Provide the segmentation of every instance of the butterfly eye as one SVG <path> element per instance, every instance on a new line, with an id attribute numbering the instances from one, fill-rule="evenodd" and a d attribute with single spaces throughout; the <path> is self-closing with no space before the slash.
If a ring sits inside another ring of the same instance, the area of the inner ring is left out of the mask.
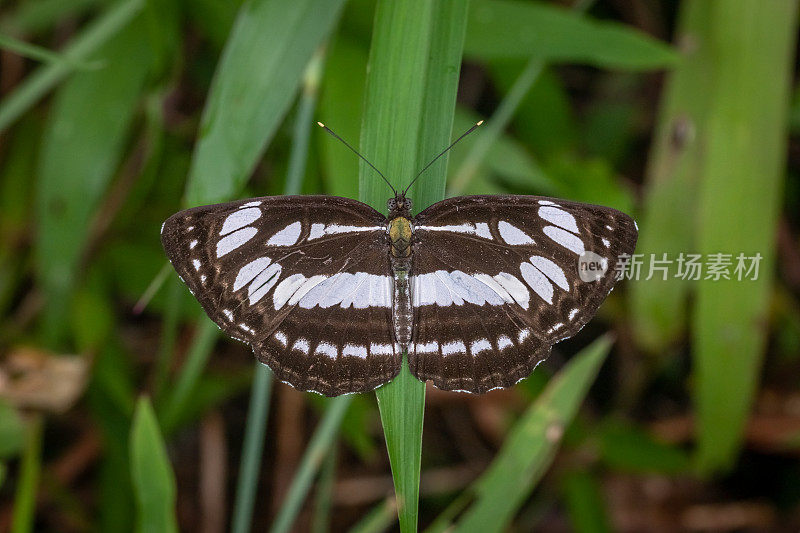
<path id="1" fill-rule="evenodd" d="M 411 210 L 413 205 L 412 201 L 410 198 L 406 198 L 405 201 L 406 208 L 409 210 Z"/>
<path id="2" fill-rule="evenodd" d="M 396 206 L 396 201 L 394 198 L 390 198 L 387 202 L 387 208 L 390 212 L 395 210 Z"/>

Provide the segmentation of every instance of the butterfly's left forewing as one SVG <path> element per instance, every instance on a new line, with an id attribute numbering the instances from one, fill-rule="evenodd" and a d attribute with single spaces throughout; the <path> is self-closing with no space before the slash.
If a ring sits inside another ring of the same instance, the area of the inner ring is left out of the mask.
<path id="1" fill-rule="evenodd" d="M 549 353 L 552 344 L 576 334 L 594 314 L 614 285 L 620 257 L 633 252 L 638 234 L 634 221 L 625 214 L 609 208 L 533 196 L 469 196 L 449 199 L 432 205 L 414 219 L 414 260 L 412 290 L 415 328 L 409 348 L 410 371 L 421 380 L 431 379 L 440 389 L 479 392 L 512 385 L 529 374 Z M 586 268 L 583 278 L 578 268 Z M 594 271 L 598 279 L 589 281 Z"/>
<path id="2" fill-rule="evenodd" d="M 385 217 L 367 205 L 354 200 L 324 196 L 285 196 L 260 198 L 188 209 L 168 218 L 162 229 L 162 243 L 173 266 L 208 314 L 228 335 L 251 344 L 257 357 L 272 368 L 278 378 L 302 390 L 312 390 L 329 396 L 370 390 L 392 379 L 400 369 L 400 354 L 392 341 L 391 302 L 392 281 L 388 259 Z"/>

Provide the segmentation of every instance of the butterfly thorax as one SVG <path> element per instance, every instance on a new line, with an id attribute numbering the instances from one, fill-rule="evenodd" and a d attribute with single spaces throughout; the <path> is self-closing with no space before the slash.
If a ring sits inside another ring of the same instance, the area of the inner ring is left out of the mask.
<path id="1" fill-rule="evenodd" d="M 389 224 L 389 237 L 391 244 L 391 254 L 393 258 L 410 258 L 411 254 L 411 249 L 412 229 L 411 222 L 408 218 L 402 217 L 396 217 L 391 220 Z"/>

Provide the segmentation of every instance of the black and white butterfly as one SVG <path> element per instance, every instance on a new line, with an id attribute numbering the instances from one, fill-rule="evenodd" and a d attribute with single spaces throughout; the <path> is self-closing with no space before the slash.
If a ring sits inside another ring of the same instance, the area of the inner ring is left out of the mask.
<path id="1" fill-rule="evenodd" d="M 401 195 L 389 200 L 389 218 L 357 200 L 326 196 L 277 196 L 194 208 L 172 215 L 162 227 L 162 241 L 170 261 L 211 318 L 229 335 L 251 344 L 257 357 L 274 371 L 277 377 L 297 388 L 332 395 L 371 390 L 391 380 L 400 370 L 403 351 L 407 349 L 411 373 L 443 389 L 479 392 L 510 386 L 526 376 L 548 355 L 552 344 L 576 334 L 596 311 L 614 284 L 618 257 L 633 253 L 637 232 L 631 217 L 609 208 L 534 196 L 470 196 L 453 198 L 434 204 L 411 218 L 410 201 Z M 596 281 L 583 281 L 578 274 L 578 259 L 591 251 L 607 261 L 603 275 Z M 401 234 L 406 223 L 411 239 Z"/>
<path id="2" fill-rule="evenodd" d="M 548 356 L 552 345 L 577 333 L 588 322 L 614 286 L 620 258 L 633 253 L 637 237 L 635 221 L 615 209 L 535 196 L 463 196 L 440 201 L 412 217 L 410 199 L 398 192 L 388 202 L 388 217 L 360 201 L 332 196 L 289 196 L 263 197 L 184 210 L 170 217 L 162 226 L 162 242 L 171 263 L 214 322 L 229 335 L 251 345 L 258 359 L 269 366 L 277 377 L 298 389 L 331 396 L 372 390 L 392 380 L 401 369 L 403 351 L 407 350 L 409 369 L 419 380 L 430 380 L 441 389 L 479 393 L 512 385 L 526 377 Z M 594 281 L 579 275 L 579 260 L 589 257 L 601 267 Z"/>

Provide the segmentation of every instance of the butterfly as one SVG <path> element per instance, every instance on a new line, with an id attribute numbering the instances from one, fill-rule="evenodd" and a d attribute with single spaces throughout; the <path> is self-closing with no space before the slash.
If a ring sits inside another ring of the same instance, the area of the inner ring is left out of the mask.
<path id="1" fill-rule="evenodd" d="M 515 385 L 549 355 L 552 345 L 577 333 L 591 318 L 616 283 L 620 262 L 634 252 L 638 229 L 630 216 L 610 208 L 539 196 L 485 195 L 455 197 L 435 203 L 414 216 L 406 191 L 394 193 L 387 203 L 388 216 L 354 199 L 329 196 L 271 196 L 192 208 L 173 215 L 162 226 L 161 240 L 172 265 L 213 321 L 228 335 L 251 345 L 257 359 L 271 368 L 277 378 L 300 390 L 331 396 L 372 390 L 392 380 L 399 373 L 405 352 L 411 374 L 444 390 L 479 393 Z"/>

